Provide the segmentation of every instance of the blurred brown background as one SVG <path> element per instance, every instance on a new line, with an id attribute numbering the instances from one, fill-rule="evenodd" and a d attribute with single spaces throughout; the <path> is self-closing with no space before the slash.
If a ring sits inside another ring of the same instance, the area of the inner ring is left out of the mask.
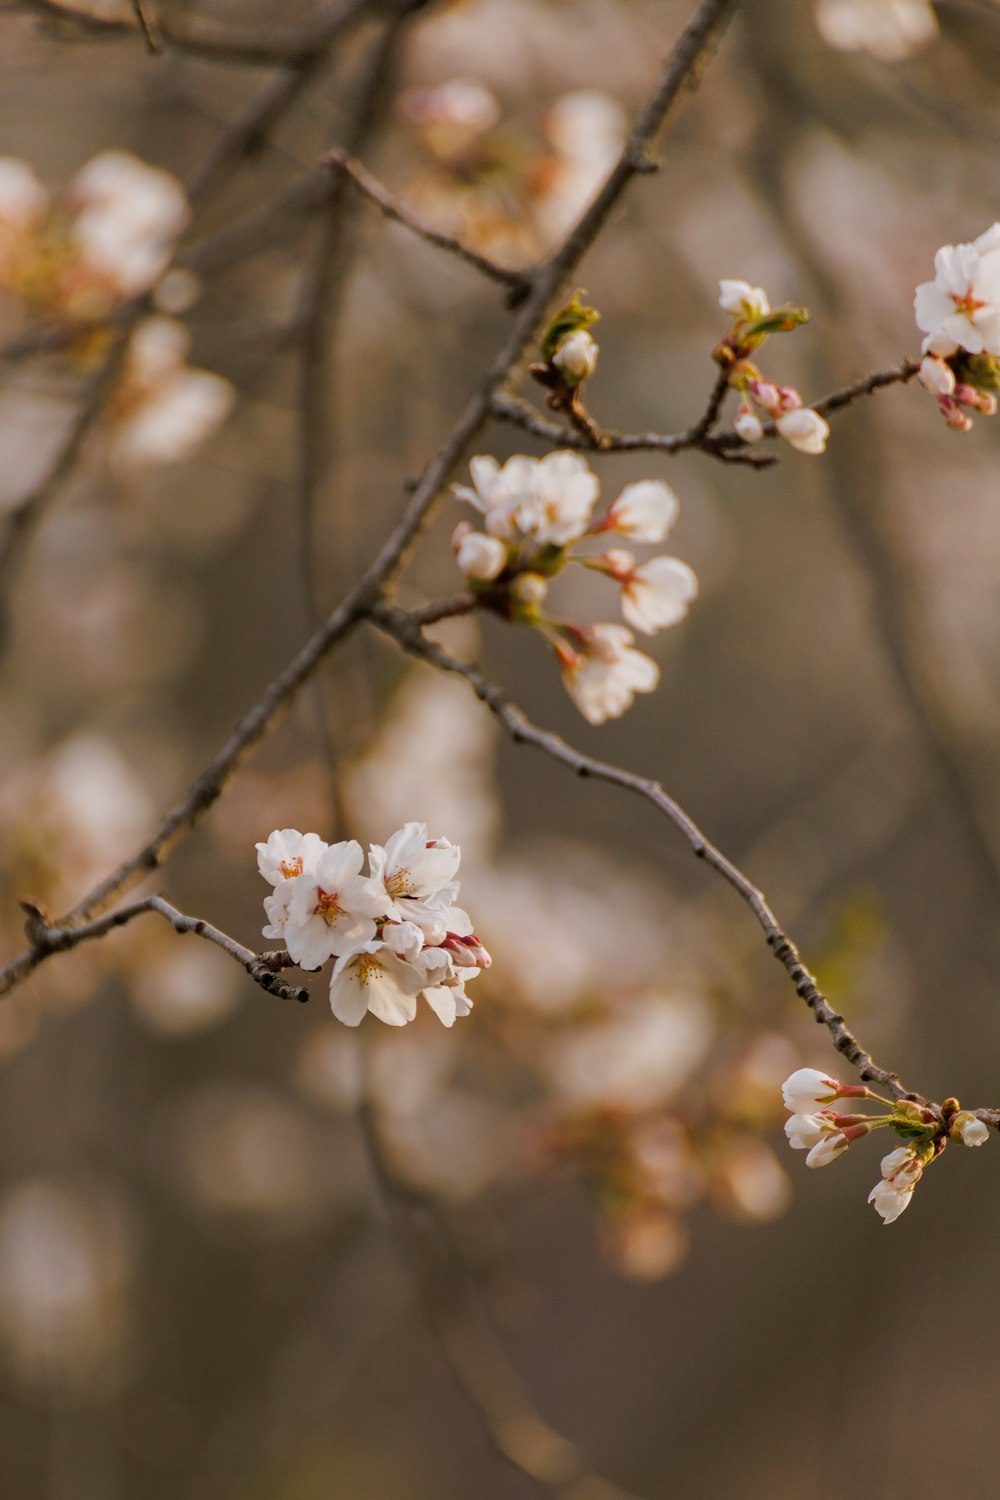
<path id="1" fill-rule="evenodd" d="M 683 1037 L 711 1025 L 659 1109 L 698 1121 L 766 1033 L 776 1068 L 834 1063 L 740 905 L 643 806 L 494 739 L 461 692 L 414 702 L 363 765 L 404 668 L 395 651 L 365 636 L 332 662 L 321 683 L 354 827 L 372 837 L 421 816 L 466 847 L 468 903 L 496 960 L 470 1019 L 444 1038 L 427 1015 L 404 1035 L 361 1028 L 400 1169 L 426 1197 L 416 1230 L 440 1213 L 467 1254 L 539 1411 L 614 1481 L 648 1497 L 955 1494 L 1000 1495 L 993 1251 L 998 1225 L 995 1153 L 949 1152 L 888 1231 L 863 1201 L 878 1172 L 875 1146 L 818 1175 L 786 1150 L 774 1106 L 759 1101 L 745 1133 L 776 1151 L 753 1190 L 719 1147 L 657 1277 L 614 1251 L 614 1205 L 548 1150 L 563 1041 L 624 988 L 668 994 Z M 140 926 L 45 965 L 0 1013 L 0 1492 L 22 1500 L 475 1500 L 536 1494 L 539 1486 L 497 1455 L 428 1327 L 410 1239 L 391 1230 L 354 1114 L 356 1046 L 328 1015 L 321 978 L 305 1011 L 262 995 L 221 954 Z M 595 459 L 607 498 L 630 478 L 666 476 L 682 500 L 670 548 L 697 568 L 703 592 L 687 623 L 656 643 L 664 685 L 618 723 L 591 731 L 575 716 L 544 643 L 487 621 L 482 660 L 530 714 L 597 754 L 654 774 L 762 886 L 868 1047 L 930 1097 L 998 1105 L 1000 606 L 1000 446 L 993 421 L 957 437 L 917 386 L 888 390 L 838 415 L 825 459 L 792 454 L 761 475 L 692 455 Z M 251 159 L 234 164 L 198 208 L 186 247 L 263 212 L 211 257 L 190 313 L 194 363 L 228 377 L 240 395 L 228 424 L 187 463 L 116 472 L 97 437 L 36 535 L 14 590 L 12 635 L 0 671 L 0 925 L 5 956 L 19 948 L 17 894 L 63 909 L 144 835 L 304 638 L 310 616 L 297 492 L 298 308 L 321 247 L 313 200 L 263 208 L 345 136 L 384 15 L 374 4 Z M 813 311 L 809 327 L 767 346 L 764 369 L 814 398 L 917 349 L 911 298 L 940 244 L 970 240 L 998 216 L 1000 8 L 988 0 L 940 0 L 939 31 L 904 56 L 833 46 L 807 0 L 745 0 L 719 56 L 667 142 L 662 172 L 636 184 L 580 275 L 603 317 L 590 406 L 609 427 L 677 431 L 697 417 L 711 387 L 719 277 L 743 277 Z M 363 159 L 398 192 L 519 264 L 546 247 L 546 196 L 517 187 L 551 155 L 546 112 L 568 91 L 597 89 L 634 111 L 691 7 L 671 0 L 467 0 L 414 18 Z M 310 553 L 318 607 L 330 607 L 375 548 L 502 337 L 507 317 L 494 290 L 363 207 L 355 217 Z M 8 2 L 0 12 L 0 153 L 27 159 L 54 192 L 98 150 L 120 146 L 187 179 L 268 78 L 268 70 L 144 47 Z M 262 890 L 251 846 L 282 825 L 331 831 L 329 778 L 310 692 L 163 873 L 170 898 L 256 946 Z M 1 504 L 12 507 L 43 469 L 80 377 L 46 359 L 7 365 L 0 394 Z M 472 79 L 496 97 L 499 174 L 451 184 L 415 123 L 411 93 Z M 536 911 L 563 902 L 538 945 L 578 944 L 582 971 L 553 1022 L 516 901 L 519 881 Z M 450 500 L 406 581 L 413 600 L 454 591 Z M 314 11 L 264 0 L 198 11 L 222 27 L 290 31 Z M 495 427 L 482 452 L 544 451 L 511 429 Z M 642 979 L 617 980 L 618 960 L 647 944 Z M 600 618 L 590 577 L 563 601 Z M 588 899 L 607 932 L 574 934 Z M 160 0 L 158 14 L 182 27 L 194 13 Z M 23 326 L 5 303 L 5 336 Z"/>

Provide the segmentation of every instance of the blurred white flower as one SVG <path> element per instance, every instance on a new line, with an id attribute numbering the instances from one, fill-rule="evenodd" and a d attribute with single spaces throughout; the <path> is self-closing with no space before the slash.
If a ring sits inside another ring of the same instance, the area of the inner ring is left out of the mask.
<path id="1" fill-rule="evenodd" d="M 597 529 L 601 531 L 614 531 L 637 543 L 657 544 L 663 541 L 675 522 L 679 511 L 679 501 L 672 488 L 661 480 L 645 480 L 626 485 Z"/>
<path id="2" fill-rule="evenodd" d="M 45 210 L 48 200 L 47 192 L 29 164 L 16 158 L 2 157 L 0 161 L 0 234 L 5 230 L 23 230 L 40 217 Z"/>
<path id="3" fill-rule="evenodd" d="M 507 564 L 508 550 L 504 543 L 497 538 L 471 529 L 467 523 L 460 523 L 453 540 L 458 568 L 468 577 L 478 581 L 487 582 L 496 579 Z"/>
<path id="4" fill-rule="evenodd" d="M 698 590 L 697 577 L 689 566 L 677 558 L 665 556 L 651 559 L 631 569 L 623 582 L 622 593 L 622 613 L 632 627 L 650 635 L 679 622 L 686 616 L 690 602 L 696 597 Z"/>
<path id="5" fill-rule="evenodd" d="M 578 383 L 593 375 L 598 364 L 599 347 L 590 333 L 582 328 L 571 333 L 561 342 L 552 358 L 552 363 L 566 376 L 570 383 Z"/>
<path id="6" fill-rule="evenodd" d="M 866 51 L 885 63 L 902 61 L 934 38 L 938 30 L 934 10 L 927 0 L 816 0 L 816 23 L 822 37 L 831 47 L 846 51 Z"/>
<path id="7" fill-rule="evenodd" d="M 715 1031 L 708 1007 L 698 998 L 689 995 L 653 994 L 623 1004 L 616 1014 L 597 1023 L 580 1026 L 553 1041 L 543 1061 L 557 1097 L 576 1106 L 618 1106 L 635 1112 L 666 1101 L 706 1057 Z"/>
<path id="8" fill-rule="evenodd" d="M 538 544 L 565 545 L 586 533 L 599 490 L 599 482 L 582 456 L 571 451 L 555 451 L 538 460 L 521 455 L 510 458 L 502 467 L 490 456 L 478 456 L 469 462 L 474 487 L 454 486 L 455 496 L 474 505 L 484 516 L 487 533 L 507 542 L 526 537 Z"/>
<path id="9" fill-rule="evenodd" d="M 613 624 L 596 624 L 573 633 L 576 650 L 569 648 L 561 656 L 563 682 L 567 692 L 585 719 L 594 726 L 621 716 L 632 704 L 635 694 L 652 692 L 658 684 L 660 675 L 657 663 L 633 648 L 634 637 L 627 628 Z"/>
<path id="10" fill-rule="evenodd" d="M 190 212 L 182 184 L 170 173 L 150 166 L 128 151 L 108 150 L 91 159 L 74 177 L 68 193 L 74 211 L 69 233 L 85 266 L 106 279 L 120 297 L 132 297 L 148 289 L 167 266 L 175 240 L 188 223 Z"/>
<path id="11" fill-rule="evenodd" d="M 918 381 L 931 393 L 938 396 L 950 396 L 955 392 L 956 378 L 954 372 L 944 359 L 926 354 L 921 361 L 918 373 Z"/>
<path id="12" fill-rule="evenodd" d="M 769 298 L 763 288 L 754 287 L 744 280 L 724 279 L 719 282 L 720 293 L 719 304 L 722 309 L 743 321 L 754 321 L 764 316 L 770 312 Z"/>
<path id="13" fill-rule="evenodd" d="M 142 320 L 130 342 L 119 388 L 112 404 L 110 450 L 112 461 L 121 468 L 180 461 L 191 457 L 231 411 L 236 395 L 231 383 L 214 373 L 192 368 L 185 363 L 191 340 L 187 330 L 170 318 L 159 316 Z"/>
<path id="14" fill-rule="evenodd" d="M 734 428 L 738 435 L 748 444 L 753 444 L 761 440 L 763 436 L 763 425 L 748 405 L 742 404 L 738 410 L 734 422 Z"/>
<path id="15" fill-rule="evenodd" d="M 552 242 L 562 236 L 575 222 L 607 178 L 623 150 L 627 127 L 627 118 L 621 105 L 609 95 L 596 90 L 581 90 L 568 93 L 556 101 L 546 116 L 545 129 L 555 153 L 544 175 L 544 188 L 536 197 L 535 212 L 544 242 Z"/>

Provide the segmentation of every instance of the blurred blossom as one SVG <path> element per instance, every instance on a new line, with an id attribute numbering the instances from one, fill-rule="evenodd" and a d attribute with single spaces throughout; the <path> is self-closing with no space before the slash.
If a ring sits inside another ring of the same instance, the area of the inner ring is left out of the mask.
<path id="1" fill-rule="evenodd" d="M 107 413 L 111 431 L 109 446 L 112 462 L 120 468 L 179 461 L 190 458 L 227 416 L 235 400 L 233 385 L 218 375 L 186 365 L 191 340 L 187 329 L 171 318 L 160 316 L 143 320 L 131 338 L 121 379 Z"/>
<path id="2" fill-rule="evenodd" d="M 498 1105 L 469 1091 L 452 1089 L 405 1119 L 386 1111 L 380 1117 L 380 1130 L 385 1144 L 392 1153 L 395 1167 L 417 1186 L 450 1198 L 463 1199 L 475 1196 L 509 1171 L 516 1135 L 512 1117 Z"/>
<path id="3" fill-rule="evenodd" d="M 776 1033 L 765 1033 L 750 1040 L 734 1062 L 720 1070 L 713 1081 L 712 1094 L 717 1107 L 725 1112 L 729 1120 L 760 1124 L 778 1120 L 777 1092 L 783 1080 L 799 1065 L 799 1052 L 788 1038 Z"/>
<path id="4" fill-rule="evenodd" d="M 617 100 L 597 90 L 579 90 L 566 94 L 551 107 L 545 118 L 545 132 L 555 154 L 536 168 L 536 214 L 543 240 L 554 243 L 569 230 L 605 181 L 623 149 L 627 127 L 625 111 Z"/>
<path id="5" fill-rule="evenodd" d="M 703 1001 L 693 995 L 646 995 L 637 1001 L 623 1001 L 616 1014 L 595 1024 L 585 1025 L 553 1041 L 546 1051 L 544 1065 L 557 1096 L 576 1105 L 616 1105 L 636 1111 L 668 1099 L 702 1062 L 709 1048 L 714 1031 L 711 1015 Z"/>
<path id="6" fill-rule="evenodd" d="M 686 1224 L 675 1214 L 657 1205 L 639 1204 L 625 1212 L 604 1220 L 601 1227 L 601 1243 L 607 1257 L 623 1274 L 635 1280 L 652 1281 L 673 1273 L 682 1263 L 689 1247 L 689 1236 Z"/>
<path id="7" fill-rule="evenodd" d="M 174 1106 L 171 1116 L 160 1125 L 169 1138 L 157 1141 L 156 1156 L 168 1162 L 179 1186 L 202 1210 L 224 1217 L 257 1222 L 261 1228 L 278 1232 L 297 1228 L 321 1211 L 326 1172 L 318 1138 L 297 1107 L 270 1088 L 247 1083 L 218 1083 L 191 1092 Z"/>
<path id="8" fill-rule="evenodd" d="M 100 878 L 148 834 L 156 815 L 150 797 L 113 745 L 97 733 L 81 731 L 45 755 L 15 769 L 0 788 L 0 819 L 6 831 L 0 857 L 0 867 L 17 890 L 60 905 Z"/>
<path id="9" fill-rule="evenodd" d="M 791 1181 L 772 1150 L 762 1142 L 751 1137 L 745 1137 L 725 1146 L 712 1161 L 709 1182 L 709 1190 L 718 1207 L 730 1217 L 749 1222 L 768 1222 L 780 1216 L 788 1208 L 792 1194 Z"/>
<path id="10" fill-rule="evenodd" d="M 883 62 L 901 62 L 936 37 L 938 29 L 934 10 L 927 0 L 817 0 L 815 13 L 817 26 L 823 39 L 831 46 L 844 51 L 867 51 Z"/>
<path id="11" fill-rule="evenodd" d="M 596 999 L 633 990 L 650 977 L 663 951 L 663 919 L 649 887 L 616 862 L 583 845 L 567 841 L 535 845 L 468 880 L 470 895 L 494 960 L 494 967 L 480 982 L 491 994 L 491 1004 L 522 1005 L 551 1016 L 590 1005 Z"/>
<path id="12" fill-rule="evenodd" d="M 364 757 L 349 768 L 344 783 L 352 819 L 362 834 L 370 837 L 414 817 L 433 827 L 446 828 L 462 850 L 464 867 L 470 870 L 488 858 L 494 846 L 501 816 L 494 781 L 497 725 L 461 681 L 420 666 L 408 674 L 394 696 Z"/>
<path id="13" fill-rule="evenodd" d="M 202 1034 L 223 1022 L 238 1005 L 242 991 L 240 970 L 227 955 L 197 938 L 178 940 L 177 935 L 154 925 L 155 917 L 144 930 L 138 922 L 129 927 L 130 942 L 122 962 L 129 975 L 128 997 L 139 1019 L 157 1036 L 176 1037 Z"/>
<path id="14" fill-rule="evenodd" d="M 22 1381 L 92 1398 L 115 1386 L 121 1378 L 129 1321 L 129 1285 L 133 1274 L 135 1247 L 120 1205 L 101 1194 L 83 1194 L 41 1177 L 27 1180 L 8 1190 L 0 1202 L 0 1341 L 7 1357 Z"/>

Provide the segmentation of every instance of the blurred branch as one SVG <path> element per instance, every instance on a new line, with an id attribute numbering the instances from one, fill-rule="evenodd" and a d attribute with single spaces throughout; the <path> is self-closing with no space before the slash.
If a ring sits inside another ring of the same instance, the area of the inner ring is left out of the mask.
<path id="1" fill-rule="evenodd" d="M 411 655 L 464 678 L 515 742 L 532 745 L 578 774 L 622 787 L 649 802 L 679 830 L 695 854 L 720 875 L 752 910 L 770 949 L 793 983 L 798 995 L 830 1033 L 836 1048 L 857 1068 L 863 1081 L 880 1083 L 896 1099 L 912 1099 L 924 1104 L 923 1097 L 907 1090 L 895 1073 L 878 1065 L 830 1005 L 810 971 L 804 966 L 797 946 L 779 924 L 762 891 L 708 839 L 691 817 L 673 800 L 659 782 L 581 753 L 553 732 L 538 727 L 474 666 L 457 660 L 427 638 L 407 614 L 384 602 L 371 610 L 371 621 Z"/>
<path id="2" fill-rule="evenodd" d="M 424 1317 L 461 1391 L 476 1412 L 497 1455 L 560 1500 L 639 1500 L 636 1496 L 595 1473 L 580 1449 L 544 1420 L 522 1378 L 512 1364 L 482 1305 L 475 1268 L 436 1202 L 399 1175 L 380 1128 L 377 1102 L 367 1086 L 359 1113 L 361 1130 L 388 1219 L 400 1251 L 400 1262 L 413 1281 Z"/>
<path id="3" fill-rule="evenodd" d="M 321 8 L 317 18 L 300 28 L 238 32 L 199 17 L 180 23 L 168 17 L 159 17 L 156 29 L 159 37 L 171 49 L 218 62 L 262 66 L 299 66 L 318 49 L 325 47 L 331 32 L 339 29 L 370 4 L 370 0 L 335 0 Z M 22 7 L 94 38 L 110 38 L 148 33 L 142 19 L 142 6 L 135 0 L 131 0 L 137 20 L 103 16 L 74 7 L 67 7 L 54 0 L 17 0 Z"/>
<path id="4" fill-rule="evenodd" d="M 161 52 L 161 43 L 154 25 L 144 10 L 143 0 L 131 0 L 132 8 L 150 54 L 157 55 Z"/>
<path id="5" fill-rule="evenodd" d="M 309 1000 L 309 992 L 301 987 L 290 985 L 279 977 L 280 969 L 295 966 L 286 951 L 256 953 L 204 920 L 182 913 L 158 893 L 113 911 L 87 923 L 74 926 L 55 924 L 37 904 L 27 901 L 20 903 L 26 915 L 25 929 L 36 958 L 32 968 L 50 955 L 75 948 L 83 942 L 100 938 L 148 912 L 154 912 L 169 922 L 178 934 L 192 933 L 212 943 L 237 961 L 256 983 L 269 993 L 303 1003 Z"/>
<path id="6" fill-rule="evenodd" d="M 408 208 L 358 162 L 341 150 L 334 150 L 325 158 L 324 165 L 351 182 L 364 197 L 374 204 L 387 219 L 402 225 L 432 245 L 448 252 L 472 267 L 488 278 L 506 286 L 515 302 L 526 294 L 530 278 L 523 272 L 503 267 L 455 238 L 434 228 Z"/>
<path id="7" fill-rule="evenodd" d="M 493 398 L 543 325 L 549 307 L 605 225 L 632 178 L 649 170 L 649 152 L 686 93 L 696 84 L 736 8 L 737 0 L 701 0 L 695 15 L 678 40 L 651 95 L 637 117 L 617 163 L 593 200 L 548 262 L 541 266 L 504 342 L 461 415 L 424 470 L 396 526 L 358 582 L 238 724 L 185 796 L 167 813 L 151 840 L 96 886 L 64 917 L 62 925 L 76 926 L 94 917 L 155 869 L 210 808 L 247 755 L 277 723 L 299 691 L 331 651 L 375 605 L 402 568 L 463 454 L 489 418 Z M 0 996 L 6 993 L 37 965 L 33 948 L 15 957 L 0 973 Z"/>

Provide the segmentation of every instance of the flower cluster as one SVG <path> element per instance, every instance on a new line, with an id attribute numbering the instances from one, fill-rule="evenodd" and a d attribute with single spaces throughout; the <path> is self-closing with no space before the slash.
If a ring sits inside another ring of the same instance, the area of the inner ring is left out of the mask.
<path id="1" fill-rule="evenodd" d="M 792 1148 L 807 1150 L 806 1164 L 813 1168 L 827 1165 L 845 1153 L 853 1143 L 881 1127 L 889 1127 L 907 1143 L 886 1154 L 881 1163 L 881 1176 L 868 1198 L 886 1224 L 895 1221 L 909 1205 L 914 1190 L 925 1168 L 941 1154 L 950 1139 L 972 1148 L 982 1145 L 988 1137 L 988 1126 L 971 1112 L 959 1109 L 957 1100 L 947 1099 L 939 1112 L 907 1100 L 891 1103 L 862 1085 L 845 1085 L 813 1068 L 801 1068 L 787 1078 L 782 1087 L 783 1102 L 791 1113 L 784 1130 Z M 890 1110 L 890 1114 L 875 1116 L 842 1112 L 829 1107 L 846 1098 L 878 1100 Z"/>
<path id="2" fill-rule="evenodd" d="M 74 176 L 61 200 L 52 200 L 28 163 L 12 158 L 0 158 L 0 289 L 18 295 L 31 315 L 84 324 L 102 321 L 127 300 L 148 290 L 167 268 L 175 240 L 189 221 L 189 207 L 182 185 L 172 174 L 150 166 L 129 152 L 111 149 L 93 158 Z"/>
<path id="3" fill-rule="evenodd" d="M 681 621 L 697 591 L 697 578 L 689 566 L 676 558 L 661 555 L 639 563 L 632 552 L 618 547 L 597 555 L 569 551 L 573 544 L 612 533 L 641 545 L 663 542 L 679 511 L 677 496 L 663 481 L 647 480 L 627 485 L 602 518 L 594 520 L 600 482 L 581 455 L 559 450 L 539 460 L 518 454 L 501 466 L 494 457 L 480 456 L 470 461 L 473 486 L 455 486 L 456 496 L 472 505 L 483 516 L 484 532 L 462 521 L 452 537 L 458 565 L 484 602 L 513 620 L 539 628 L 556 650 L 567 691 L 587 721 L 595 725 L 625 713 L 637 692 L 651 692 L 660 680 L 657 663 L 634 648 L 633 629 L 649 635 Z M 608 577 L 620 586 L 622 614 L 632 629 L 617 624 L 578 626 L 542 613 L 550 578 L 573 561 Z"/>
<path id="4" fill-rule="evenodd" d="M 337 1019 L 356 1027 L 368 1010 L 385 1023 L 399 1027 L 414 1019 L 421 994 L 446 1027 L 472 1009 L 464 986 L 492 962 L 465 912 L 455 904 L 460 850 L 444 839 L 428 839 L 426 824 L 406 823 L 384 845 L 370 845 L 367 874 L 361 873 L 365 854 L 356 840 L 327 844 L 316 834 L 282 828 L 257 845 L 259 873 L 275 888 L 263 903 L 268 920 L 263 936 L 284 941 L 291 959 L 305 970 L 317 970 L 332 957 L 331 1006 Z"/>
<path id="5" fill-rule="evenodd" d="M 742 399 L 734 424 L 736 431 L 746 444 L 758 443 L 765 435 L 764 418 L 773 421 L 776 432 L 798 451 L 810 455 L 819 455 L 825 451 L 829 428 L 824 418 L 805 405 L 799 392 L 791 386 L 780 386 L 764 378 L 749 357 L 771 333 L 791 331 L 807 320 L 805 310 L 787 305 L 773 310 L 765 290 L 741 280 L 725 279 L 720 282 L 719 305 L 733 320 L 726 338 L 715 351 L 716 361 L 729 371 L 729 385 L 741 394 Z"/>
<path id="6" fill-rule="evenodd" d="M 113 462 L 125 469 L 139 464 L 177 461 L 190 457 L 228 415 L 236 395 L 231 384 L 224 377 L 187 365 L 190 336 L 184 325 L 163 315 L 142 319 L 130 339 L 122 375 L 106 413 L 111 428 L 110 449 Z"/>
<path id="7" fill-rule="evenodd" d="M 881 61 L 890 63 L 904 60 L 934 39 L 938 33 L 938 25 L 933 6 L 926 0 L 817 0 L 815 14 L 817 27 L 824 40 L 835 49 L 852 52 L 865 51 Z"/>
<path id="8" fill-rule="evenodd" d="M 1000 389 L 1000 222 L 996 222 L 970 244 L 943 246 L 935 255 L 935 279 L 917 286 L 914 305 L 917 326 L 925 335 L 922 346 L 923 357 L 917 378 L 935 397 L 949 427 L 965 432 L 973 426 L 969 410 L 992 416 L 997 410 L 996 390 Z"/>

